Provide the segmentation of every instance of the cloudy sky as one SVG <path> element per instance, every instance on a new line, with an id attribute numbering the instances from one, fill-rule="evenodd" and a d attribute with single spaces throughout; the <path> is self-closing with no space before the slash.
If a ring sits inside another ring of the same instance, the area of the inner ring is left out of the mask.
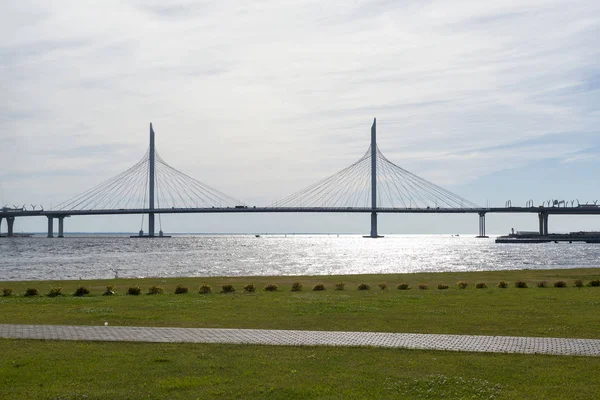
<path id="1" fill-rule="evenodd" d="M 205 1 L 54 1 L 0 0 L 0 200 L 3 204 L 43 204 L 47 209 L 121 172 L 140 160 L 148 147 L 148 122 L 154 123 L 158 151 L 170 165 L 248 204 L 268 205 L 355 162 L 369 147 L 371 119 L 378 117 L 378 145 L 389 160 L 480 205 L 501 206 L 509 199 L 516 205 L 553 199 L 600 200 L 595 173 L 600 165 L 600 45 L 600 2 L 593 0 L 416 1 L 362 0 L 327 2 L 309 0 Z M 240 232 L 265 231 L 360 232 L 368 230 L 368 216 L 230 216 L 164 217 L 165 231 Z M 380 221 L 382 232 L 477 232 L 477 217 L 383 216 Z M 69 220 L 66 229 L 84 231 L 137 231 L 140 218 L 76 218 Z M 536 216 L 508 218 L 490 216 L 487 230 L 501 232 L 509 228 L 536 229 Z M 556 218 L 556 229 L 598 228 L 600 220 Z M 44 231 L 44 219 L 18 221 L 17 230 Z"/>

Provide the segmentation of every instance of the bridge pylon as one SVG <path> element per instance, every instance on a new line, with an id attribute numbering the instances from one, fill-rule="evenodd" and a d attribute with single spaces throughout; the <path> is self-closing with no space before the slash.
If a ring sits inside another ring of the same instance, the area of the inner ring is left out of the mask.
<path id="1" fill-rule="evenodd" d="M 150 139 L 149 162 L 149 210 L 151 211 L 148 215 L 148 237 L 154 237 L 155 231 L 155 215 L 152 211 L 154 210 L 155 180 L 155 135 L 153 130 L 152 123 L 150 123 Z"/>
<path id="2" fill-rule="evenodd" d="M 371 226 L 370 235 L 363 237 L 368 238 L 380 238 L 384 236 L 378 236 L 377 219 L 377 155 L 376 132 L 376 119 L 375 117 L 371 129 L 371 210 L 372 208 L 371 217 Z"/>

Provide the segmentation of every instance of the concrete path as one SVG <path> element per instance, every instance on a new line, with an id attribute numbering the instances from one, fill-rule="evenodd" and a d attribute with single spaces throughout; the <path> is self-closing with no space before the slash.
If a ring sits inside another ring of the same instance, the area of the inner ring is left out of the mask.
<path id="1" fill-rule="evenodd" d="M 478 352 L 596 356 L 600 356 L 600 339 L 584 339 L 490 336 L 427 334 L 325 331 L 233 329 L 184 328 L 125 327 L 111 326 L 69 326 L 47 325 L 22 325 L 0 324 L 0 338 L 102 341 L 122 341 L 196 343 L 216 343 L 309 346 L 361 346 Z"/>

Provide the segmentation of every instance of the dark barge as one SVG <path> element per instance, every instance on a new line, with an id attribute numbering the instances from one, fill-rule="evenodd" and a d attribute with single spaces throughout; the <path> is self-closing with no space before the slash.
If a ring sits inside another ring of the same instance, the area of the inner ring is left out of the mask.
<path id="1" fill-rule="evenodd" d="M 571 243 L 575 242 L 596 243 L 600 243 L 600 232 L 596 231 L 584 232 L 583 230 L 578 232 L 562 233 L 558 233 L 543 235 L 541 235 L 537 232 L 519 232 L 503 236 L 499 236 L 495 241 L 497 243 L 548 243 L 552 242 L 556 243 L 561 242 L 567 242 Z"/>

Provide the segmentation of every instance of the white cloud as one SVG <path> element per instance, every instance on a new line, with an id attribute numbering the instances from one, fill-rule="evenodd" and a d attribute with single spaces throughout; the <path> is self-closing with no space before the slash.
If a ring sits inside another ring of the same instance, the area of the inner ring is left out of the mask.
<path id="1" fill-rule="evenodd" d="M 148 122 L 154 121 L 160 155 L 175 167 L 235 197 L 270 203 L 356 161 L 368 147 L 371 118 L 378 117 L 380 149 L 394 162 L 441 185 L 463 183 L 512 165 L 547 158 L 562 158 L 595 144 L 577 139 L 581 133 L 596 132 L 599 119 L 597 110 L 599 53 L 595 42 L 600 33 L 600 4 L 596 1 L 435 1 L 431 2 L 363 1 L 347 2 L 287 1 L 240 1 L 200 2 L 162 1 L 35 1 L 3 2 L 0 9 L 4 24 L 0 24 L 0 134 L 5 198 L 28 202 L 35 186 L 44 183 L 44 196 L 58 202 L 76 186 L 98 183 L 137 162 L 147 147 Z M 544 138 L 566 131 L 573 139 L 560 145 L 544 144 Z M 530 140 L 536 141 L 517 150 L 481 151 L 496 146 L 508 146 Z M 89 155 L 77 149 L 102 144 L 107 150 Z M 70 169 L 78 170 L 81 181 L 74 185 Z M 38 171 L 56 172 L 54 176 L 36 176 Z M 20 174 L 19 183 L 6 177 Z"/>

